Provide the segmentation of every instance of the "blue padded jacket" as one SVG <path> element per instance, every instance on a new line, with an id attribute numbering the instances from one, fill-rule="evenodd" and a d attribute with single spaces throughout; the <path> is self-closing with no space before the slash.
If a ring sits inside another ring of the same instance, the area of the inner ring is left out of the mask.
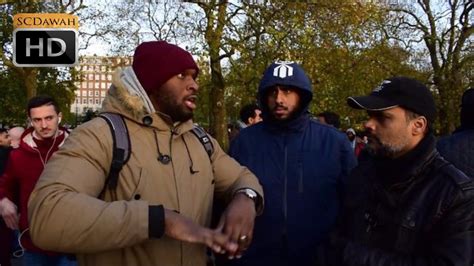
<path id="1" fill-rule="evenodd" d="M 297 64 L 287 64 L 282 67 L 292 67 L 292 81 L 286 78 L 276 77 L 278 67 L 282 68 L 280 64 L 274 64 L 268 68 L 258 90 L 264 121 L 255 125 L 243 129 L 231 144 L 229 153 L 241 164 L 249 168 L 258 178 L 263 187 L 265 196 L 265 208 L 263 214 L 256 218 L 253 242 L 242 258 L 231 263 L 236 265 L 310 265 L 317 245 L 326 237 L 337 216 L 341 202 L 343 184 L 350 171 L 356 164 L 356 159 L 347 137 L 336 129 L 312 120 L 306 111 L 312 96 L 310 83 L 303 71 Z M 283 123 L 269 119 L 269 112 L 263 100 L 267 89 L 277 84 L 291 86 L 299 89 L 303 107 L 295 118 Z"/>

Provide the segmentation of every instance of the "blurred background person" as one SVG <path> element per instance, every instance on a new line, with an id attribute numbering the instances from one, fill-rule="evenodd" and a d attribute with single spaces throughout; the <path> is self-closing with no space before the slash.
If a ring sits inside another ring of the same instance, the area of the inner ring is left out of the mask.
<path id="1" fill-rule="evenodd" d="M 336 113 L 329 111 L 324 111 L 324 112 L 317 114 L 317 116 L 316 117 L 319 122 L 323 124 L 331 125 L 338 129 L 340 128 L 340 116 Z"/>
<path id="2" fill-rule="evenodd" d="M 474 88 L 470 88 L 463 93 L 460 113 L 461 123 L 460 127 L 455 130 L 452 135 L 442 138 L 438 141 L 437 148 L 438 150 L 444 158 L 452 163 L 458 168 L 472 178 L 474 177 L 474 99 Z"/>
<path id="3" fill-rule="evenodd" d="M 25 129 L 22 127 L 16 126 L 18 127 L 14 127 L 9 130 L 8 133 L 10 137 L 10 146 L 13 148 L 17 148 L 19 147 L 20 139 Z"/>
<path id="4" fill-rule="evenodd" d="M 261 111 L 260 107 L 256 104 L 252 103 L 254 104 L 248 104 L 242 107 L 240 111 L 240 120 L 237 121 L 235 125 L 233 124 L 229 124 L 228 127 L 229 140 L 231 141 L 237 136 L 241 129 L 245 128 L 252 125 L 260 122 L 263 120 L 261 116 Z"/>
<path id="5" fill-rule="evenodd" d="M 11 266 L 11 254 L 13 238 L 13 232 L 6 225 L 3 219 L 0 216 L 0 266 Z M 0 184 L 2 181 L 1 176 L 3 173 L 8 159 L 9 153 L 11 149 L 10 144 L 10 140 L 7 128 L 0 128 Z"/>

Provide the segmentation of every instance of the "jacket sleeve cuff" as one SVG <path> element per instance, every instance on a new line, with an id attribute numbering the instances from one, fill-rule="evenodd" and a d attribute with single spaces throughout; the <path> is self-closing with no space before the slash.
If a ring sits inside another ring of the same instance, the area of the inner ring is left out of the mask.
<path id="1" fill-rule="evenodd" d="M 148 217 L 149 224 L 148 229 L 149 227 L 149 237 L 152 238 L 161 238 L 164 234 L 164 229 L 165 224 L 164 223 L 165 219 L 164 214 L 164 209 L 162 205 L 157 205 L 159 206 L 149 206 L 149 219 Z"/>

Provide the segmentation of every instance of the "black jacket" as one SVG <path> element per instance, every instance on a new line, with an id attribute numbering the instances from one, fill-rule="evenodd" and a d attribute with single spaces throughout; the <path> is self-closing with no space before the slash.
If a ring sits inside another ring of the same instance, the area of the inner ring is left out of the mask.
<path id="1" fill-rule="evenodd" d="M 338 225 L 325 246 L 318 251 L 318 265 L 351 266 L 361 265 L 370 266 L 430 265 L 435 266 L 451 265 L 463 266 L 471 265 L 472 249 L 472 239 L 474 203 L 474 183 L 470 178 L 442 158 L 436 150 L 434 137 L 428 136 L 415 149 L 401 159 L 384 161 L 373 159 L 363 161 L 354 170 L 349 178 L 345 201 Z"/>

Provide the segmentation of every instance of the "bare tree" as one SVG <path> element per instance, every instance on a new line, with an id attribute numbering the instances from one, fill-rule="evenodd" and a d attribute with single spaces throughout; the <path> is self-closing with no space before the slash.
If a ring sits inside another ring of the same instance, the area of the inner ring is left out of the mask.
<path id="1" fill-rule="evenodd" d="M 464 70 L 474 61 L 474 42 L 472 36 L 474 32 L 472 13 L 474 2 L 467 0 L 455 0 L 443 1 L 417 0 L 415 3 L 389 6 L 389 10 L 393 12 L 399 22 L 395 25 L 399 30 L 409 32 L 408 42 L 404 42 L 415 48 L 418 43 L 423 43 L 427 51 L 432 71 L 432 80 L 439 103 L 439 118 L 441 133 L 445 134 L 451 132 L 455 126 L 460 96 L 464 90 L 473 79 L 472 72 Z"/>

